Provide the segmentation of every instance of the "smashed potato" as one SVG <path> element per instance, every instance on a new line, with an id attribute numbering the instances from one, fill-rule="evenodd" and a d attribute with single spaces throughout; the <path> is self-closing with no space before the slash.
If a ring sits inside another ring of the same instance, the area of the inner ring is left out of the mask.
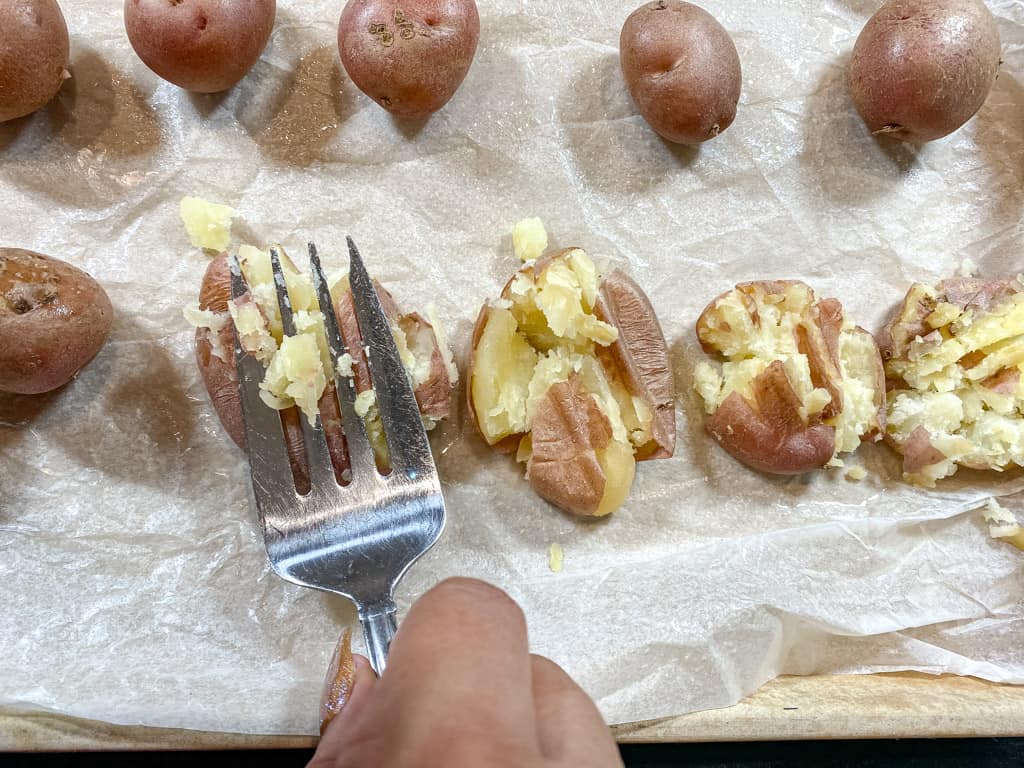
<path id="1" fill-rule="evenodd" d="M 675 440 L 674 394 L 666 344 L 653 309 L 640 287 L 618 270 L 603 278 L 586 252 L 573 247 L 528 263 L 507 283 L 500 299 L 483 306 L 476 325 L 467 394 L 471 413 L 484 440 L 499 452 L 512 453 L 525 465 L 528 481 L 540 496 L 568 512 L 588 516 L 604 516 L 621 506 L 631 489 L 637 460 L 671 457 Z"/>
<path id="2" fill-rule="evenodd" d="M 841 304 L 835 299 L 817 299 L 812 289 L 798 280 L 743 283 L 711 302 L 697 322 L 697 334 L 704 351 L 720 358 L 720 362 L 701 361 L 694 370 L 694 387 L 705 403 L 708 433 L 733 457 L 756 470 L 778 474 L 796 474 L 827 466 L 843 466 L 838 454 L 854 451 L 863 439 L 876 435 L 884 424 L 884 380 L 880 355 L 872 336 L 844 318 Z"/>
<path id="3" fill-rule="evenodd" d="M 1024 369 L 1024 285 L 1020 277 L 994 282 L 963 276 L 941 282 L 933 287 L 914 283 L 880 340 L 889 388 L 886 438 L 902 453 L 904 478 L 930 488 L 940 479 L 954 474 L 958 466 L 980 469 L 1003 470 L 1013 465 L 1024 466 L 1024 385 L 1021 380 Z"/>
<path id="4" fill-rule="evenodd" d="M 196 357 L 208 393 L 225 430 L 240 447 L 244 447 L 244 430 L 234 357 L 235 333 L 243 349 L 264 364 L 266 371 L 259 388 L 262 401 L 280 412 L 297 485 L 301 488 L 306 474 L 299 410 L 312 422 L 319 414 L 338 474 L 347 467 L 340 413 L 334 386 L 335 374 L 354 378 L 357 411 L 366 421 L 367 432 L 382 467 L 387 465 L 387 448 L 347 276 L 339 275 L 327 277 L 340 330 L 348 352 L 339 359 L 336 372 L 332 367 L 322 316 L 311 278 L 294 265 L 283 250 L 278 247 L 297 332 L 292 336 L 284 335 L 269 252 L 245 244 L 238 249 L 238 258 L 250 292 L 232 301 L 228 257 L 223 252 L 210 263 L 202 282 L 198 304 L 185 308 L 185 317 L 196 329 Z M 427 430 L 451 414 L 451 393 L 458 380 L 458 371 L 437 317 L 402 313 L 390 293 L 374 282 L 416 397 Z"/>

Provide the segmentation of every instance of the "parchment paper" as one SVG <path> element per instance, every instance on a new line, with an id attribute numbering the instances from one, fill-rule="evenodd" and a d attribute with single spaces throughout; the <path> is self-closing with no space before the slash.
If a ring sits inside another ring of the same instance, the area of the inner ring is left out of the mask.
<path id="1" fill-rule="evenodd" d="M 918 150 L 873 140 L 854 113 L 843 85 L 844 62 L 875 2 L 791 0 L 703 3 L 733 34 L 743 62 L 743 94 L 736 124 L 699 151 L 669 146 L 651 132 L 632 106 L 618 71 L 617 34 L 633 3 L 481 0 L 481 43 L 471 72 L 453 102 L 423 126 L 400 125 L 358 92 L 339 68 L 334 38 L 341 2 L 281 2 L 273 39 L 253 73 L 224 97 L 191 96 L 157 79 L 133 56 L 117 9 L 99 0 L 63 2 L 73 40 L 73 77 L 50 108 L 0 129 L 0 240 L 66 258 L 99 278 L 117 307 L 111 341 L 70 387 L 38 403 L 20 427 L 0 429 L 0 702 L 116 722 L 248 732 L 314 733 L 320 684 L 333 643 L 355 616 L 346 602 L 285 584 L 269 571 L 247 497 L 247 464 L 222 431 L 201 384 L 181 306 L 193 301 L 208 257 L 190 247 L 176 215 L 179 197 L 193 193 L 235 206 L 249 227 L 236 227 L 236 243 L 278 240 L 297 252 L 312 237 L 328 261 L 341 266 L 344 234 L 355 237 L 376 276 L 410 309 L 434 301 L 463 364 L 473 318 L 513 270 L 508 228 L 521 216 L 541 215 L 559 245 L 578 245 L 639 278 L 654 302 L 671 345 L 680 396 L 677 456 L 641 465 L 628 504 L 604 522 L 579 523 L 532 496 L 513 461 L 487 451 L 461 416 L 433 438 L 448 504 L 449 525 L 440 543 L 403 581 L 401 609 L 445 575 L 482 576 L 506 589 L 525 607 L 534 651 L 551 656 L 583 684 L 613 723 L 729 705 L 774 675 L 913 669 L 1024 683 L 1024 556 L 990 537 L 976 509 L 994 494 L 1019 513 L 1023 476 L 963 472 L 931 493 L 902 484 L 897 460 L 882 446 L 860 449 L 869 478 L 854 484 L 835 472 L 781 480 L 746 471 L 705 437 L 689 374 L 699 356 L 692 325 L 706 301 L 738 280 L 795 276 L 843 302 L 856 321 L 874 330 L 913 280 L 939 280 L 970 257 L 988 277 L 1021 271 L 1024 164 L 1024 6 L 1013 0 L 992 0 L 1004 44 L 1002 72 L 983 110 L 962 131 Z M 565 570 L 549 573 L 546 552 L 553 541 L 565 548 Z"/>

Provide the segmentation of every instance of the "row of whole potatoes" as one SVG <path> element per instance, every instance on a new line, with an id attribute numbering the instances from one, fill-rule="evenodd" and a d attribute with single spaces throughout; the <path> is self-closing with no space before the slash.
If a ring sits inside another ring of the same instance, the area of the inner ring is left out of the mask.
<path id="1" fill-rule="evenodd" d="M 889 0 L 872 16 L 856 42 L 848 71 L 851 97 L 872 133 L 918 142 L 940 138 L 959 128 L 979 110 L 994 83 L 1000 62 L 1000 41 L 994 18 L 981 0 Z M 638 8 L 626 20 L 620 35 L 621 65 L 626 84 L 639 110 L 658 134 L 674 143 L 697 144 L 717 136 L 734 121 L 741 90 L 741 63 L 733 41 L 719 22 L 700 7 L 678 0 L 655 0 Z M 341 61 L 355 85 L 387 111 L 404 118 L 423 118 L 440 109 L 452 98 L 470 69 L 480 34 L 480 22 L 475 0 L 349 0 L 341 15 L 337 36 Z M 273 30 L 277 0 L 125 0 L 124 19 L 128 39 L 143 62 L 164 79 L 192 92 L 218 92 L 234 87 L 257 62 Z M 0 0 L 0 122 L 24 116 L 49 103 L 68 76 L 69 41 L 66 23 L 56 0 Z"/>

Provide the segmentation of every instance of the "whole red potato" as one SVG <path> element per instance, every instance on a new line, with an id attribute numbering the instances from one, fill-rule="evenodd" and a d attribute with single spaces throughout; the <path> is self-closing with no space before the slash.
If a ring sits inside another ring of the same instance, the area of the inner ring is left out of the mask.
<path id="1" fill-rule="evenodd" d="M 126 0 L 124 8 L 125 27 L 131 44 L 142 61 L 160 77 L 189 91 L 211 93 L 227 90 L 240 81 L 258 60 L 271 34 L 276 14 L 276 0 Z"/>
<path id="2" fill-rule="evenodd" d="M 479 16 L 474 0 L 349 0 L 341 16 L 338 33 L 338 42 L 342 63 L 356 86 L 386 110 L 400 117 L 425 117 L 440 109 L 449 101 L 464 79 L 473 60 L 479 37 Z"/>
<path id="3" fill-rule="evenodd" d="M 0 122 L 22 117 L 36 111 L 51 100 L 68 76 L 69 40 L 67 27 L 62 12 L 55 0 L 0 0 Z"/>
<path id="4" fill-rule="evenodd" d="M 654 0 L 635 10 L 626 20 L 620 33 L 620 63 L 627 86 L 641 114 L 656 132 L 666 140 L 682 144 L 695 145 L 714 138 L 731 125 L 735 117 L 742 84 L 740 58 L 730 35 L 713 16 L 698 6 L 679 0 Z"/>
<path id="5" fill-rule="evenodd" d="M 958 129 L 980 109 L 994 83 L 1000 61 L 1000 39 L 995 19 L 981 0 L 889 0 L 871 17 L 856 41 L 848 71 L 849 88 L 856 107 L 871 132 L 916 142 L 925 142 L 940 138 Z"/>

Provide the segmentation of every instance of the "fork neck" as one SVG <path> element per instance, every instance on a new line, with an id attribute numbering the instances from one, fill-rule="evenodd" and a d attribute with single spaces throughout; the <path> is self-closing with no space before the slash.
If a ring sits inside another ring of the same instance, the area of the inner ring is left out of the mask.
<path id="1" fill-rule="evenodd" d="M 386 660 L 390 645 L 397 629 L 396 606 L 392 599 L 388 599 L 369 605 L 358 605 L 358 611 L 359 619 L 362 626 L 368 657 L 372 667 L 378 676 L 382 675 L 386 666 Z"/>

